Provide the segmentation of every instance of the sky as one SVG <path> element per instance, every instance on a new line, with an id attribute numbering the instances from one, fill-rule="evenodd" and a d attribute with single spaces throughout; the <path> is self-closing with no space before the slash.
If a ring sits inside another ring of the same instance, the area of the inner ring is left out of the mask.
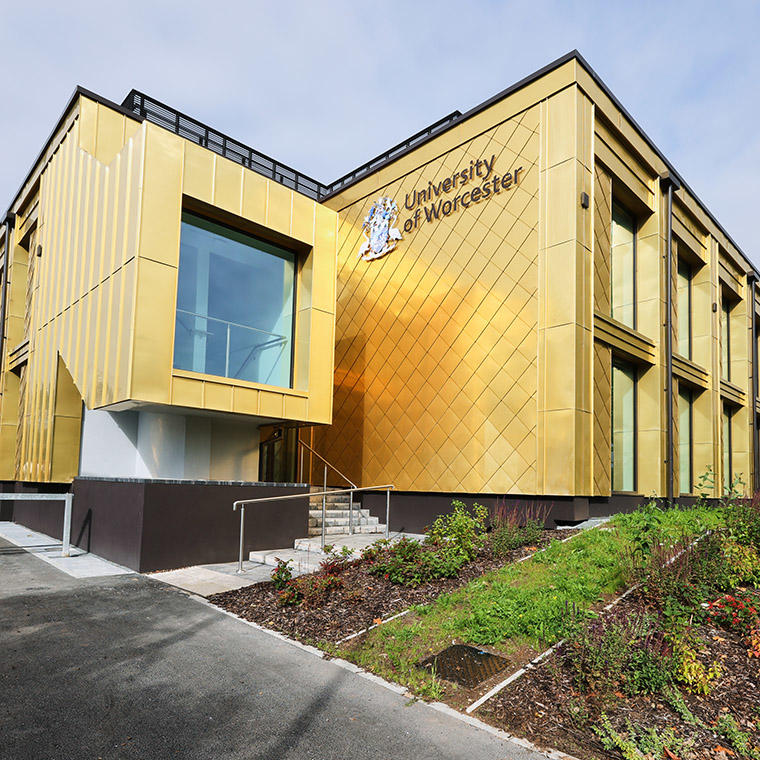
<path id="1" fill-rule="evenodd" d="M 760 193 L 760 54 L 760 3 L 750 0 L 655 2 L 608 0 L 498 2 L 494 0 L 377 2 L 331 0 L 176 2 L 134 0 L 118 3 L 69 0 L 65 3 L 0 1 L 0 70 L 3 80 L 0 114 L 0 207 L 8 206 L 77 84 L 119 103 L 134 87 L 323 182 L 329 183 L 457 108 L 463 112 L 571 50 L 577 48 L 756 266 L 760 266 L 760 226 L 756 222 Z"/>

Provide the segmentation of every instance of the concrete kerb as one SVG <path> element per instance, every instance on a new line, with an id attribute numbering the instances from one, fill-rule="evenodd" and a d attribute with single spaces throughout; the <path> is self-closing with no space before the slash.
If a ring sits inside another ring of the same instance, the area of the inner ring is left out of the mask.
<path id="1" fill-rule="evenodd" d="M 215 605 L 203 597 L 187 591 L 182 591 L 189 597 L 221 613 L 237 620 L 259 631 L 300 649 L 319 658 L 330 662 L 352 673 L 375 683 L 399 695 L 406 695 L 430 708 L 491 734 L 508 743 L 514 744 L 524 749 L 538 753 L 553 760 L 579 760 L 573 756 L 553 749 L 545 750 L 527 740 L 515 736 L 488 724 L 469 714 L 463 713 L 443 703 L 437 702 L 431 703 L 420 700 L 400 684 L 388 681 L 348 661 L 335 657 L 331 657 L 321 650 L 293 639 L 282 633 L 248 620 Z M 412 610 L 408 609 L 391 616 L 381 623 L 373 625 L 340 640 L 338 644 L 359 636 L 385 623 L 408 614 Z M 481 704 L 523 673 L 525 669 L 520 670 L 482 698 Z M 547 547 L 518 559 L 515 564 L 525 561 L 544 551 Z M 611 518 L 603 518 L 587 529 L 597 529 Z M 541 660 L 562 643 L 558 642 L 554 647 L 536 658 Z M 571 540 L 581 532 L 562 540 L 564 542 Z"/>
<path id="2" fill-rule="evenodd" d="M 443 713 L 466 724 L 484 731 L 500 739 L 506 743 L 512 743 L 524 749 L 535 752 L 553 760 L 579 760 L 573 756 L 554 750 L 545 750 L 527 740 L 512 735 L 471 716 L 460 712 L 443 703 L 438 702 L 432 703 L 417 698 L 402 685 L 392 682 L 365 670 L 351 662 L 331 656 L 316 647 L 302 643 L 279 632 L 262 626 L 221 608 L 213 604 L 206 599 L 190 592 L 182 591 L 190 598 L 261 632 L 335 665 L 401 696 L 406 696 L 430 709 Z"/>

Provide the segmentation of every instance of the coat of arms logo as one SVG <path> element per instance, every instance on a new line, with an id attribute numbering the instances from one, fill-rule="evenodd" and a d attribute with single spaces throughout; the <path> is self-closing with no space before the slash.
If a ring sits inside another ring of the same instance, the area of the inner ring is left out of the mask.
<path id="1" fill-rule="evenodd" d="M 379 258 L 389 253 L 396 247 L 397 241 L 402 239 L 401 232 L 394 225 L 399 214 L 397 204 L 390 197 L 381 197 L 374 202 L 362 224 L 362 230 L 366 239 L 359 249 L 358 257 L 366 261 Z"/>

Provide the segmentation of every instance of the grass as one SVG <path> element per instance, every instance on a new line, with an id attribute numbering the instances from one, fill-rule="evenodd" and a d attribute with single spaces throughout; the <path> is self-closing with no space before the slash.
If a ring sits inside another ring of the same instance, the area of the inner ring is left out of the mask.
<path id="1" fill-rule="evenodd" d="M 414 608 L 413 613 L 379 627 L 347 646 L 334 649 L 334 653 L 386 678 L 404 684 L 422 698 L 440 698 L 441 690 L 453 688 L 447 683 L 443 688 L 439 679 L 416 667 L 416 662 L 454 642 L 491 647 L 508 657 L 531 655 L 552 645 L 564 636 L 572 610 L 584 611 L 623 587 L 624 558 L 634 552 L 655 523 L 659 532 L 674 539 L 695 536 L 721 523 L 720 509 L 700 508 L 688 510 L 644 510 L 628 515 L 618 515 L 604 527 L 587 531 L 566 542 L 555 541 L 544 551 L 521 563 L 509 565 L 483 576 L 454 592 L 443 595 L 430 604 Z"/>

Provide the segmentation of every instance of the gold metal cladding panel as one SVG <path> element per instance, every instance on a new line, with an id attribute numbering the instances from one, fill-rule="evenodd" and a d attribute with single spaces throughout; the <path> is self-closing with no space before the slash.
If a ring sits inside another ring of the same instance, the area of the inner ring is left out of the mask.
<path id="1" fill-rule="evenodd" d="M 5 372 L 6 401 L 0 412 L 0 448 L 4 453 L 3 477 L 31 480 L 68 480 L 76 474 L 77 462 L 69 454 L 78 450 L 78 424 L 73 415 L 57 412 L 58 380 L 67 381 L 90 409 L 130 401 L 152 401 L 252 415 L 264 414 L 323 424 L 331 420 L 337 213 L 146 122 L 141 125 L 85 98 L 80 98 L 80 112 L 41 176 L 37 238 L 43 255 L 31 257 L 33 267 L 27 269 L 27 253 L 20 246 L 11 267 L 13 278 L 7 318 L 8 346 L 15 347 L 23 338 L 29 338 L 29 361 L 21 381 Z M 298 390 L 241 387 L 251 385 L 221 378 L 172 377 L 172 346 L 182 198 L 187 193 L 309 245 L 303 299 L 299 298 L 295 358 Z"/>
<path id="2" fill-rule="evenodd" d="M 20 388 L 17 463 L 12 477 L 24 480 L 69 480 L 77 473 L 79 422 L 82 400 L 91 408 L 123 400 L 128 392 L 129 335 L 134 297 L 137 217 L 134 202 L 141 172 L 142 134 L 126 127 L 125 118 L 105 116 L 88 101 L 42 176 L 39 194 L 39 221 L 31 248 L 24 337 L 29 339 L 30 355 Z M 110 160 L 106 166 L 81 146 L 89 143 L 89 147 Z M 6 421 L 9 410 L 5 404 L 1 413 Z M 67 403 L 65 413 L 59 410 L 65 396 Z M 117 153 L 115 139 L 123 141 Z M 93 139 L 101 148 L 93 148 Z"/>
<path id="3" fill-rule="evenodd" d="M 611 349 L 595 341 L 594 348 L 594 446 L 593 469 L 594 494 L 600 496 L 609 496 L 611 492 Z"/>
<path id="4" fill-rule="evenodd" d="M 344 209 L 340 215 L 338 264 L 334 425 L 314 431 L 315 448 L 355 481 L 367 485 L 390 482 L 403 490 L 535 493 L 537 345 L 537 261 L 539 114 L 536 106 L 470 140 Z M 370 263 L 356 257 L 363 238 L 361 224 L 376 196 L 394 197 L 400 209 L 398 227 L 413 214 L 404 208 L 406 195 L 443 180 L 473 160 L 492 160 L 498 175 L 523 167 L 519 184 L 487 200 L 407 232 L 395 251 Z"/>
<path id="5" fill-rule="evenodd" d="M 612 202 L 612 185 L 610 176 L 602 168 L 596 165 L 594 173 L 594 309 L 606 315 L 610 313 L 610 261 Z"/>

